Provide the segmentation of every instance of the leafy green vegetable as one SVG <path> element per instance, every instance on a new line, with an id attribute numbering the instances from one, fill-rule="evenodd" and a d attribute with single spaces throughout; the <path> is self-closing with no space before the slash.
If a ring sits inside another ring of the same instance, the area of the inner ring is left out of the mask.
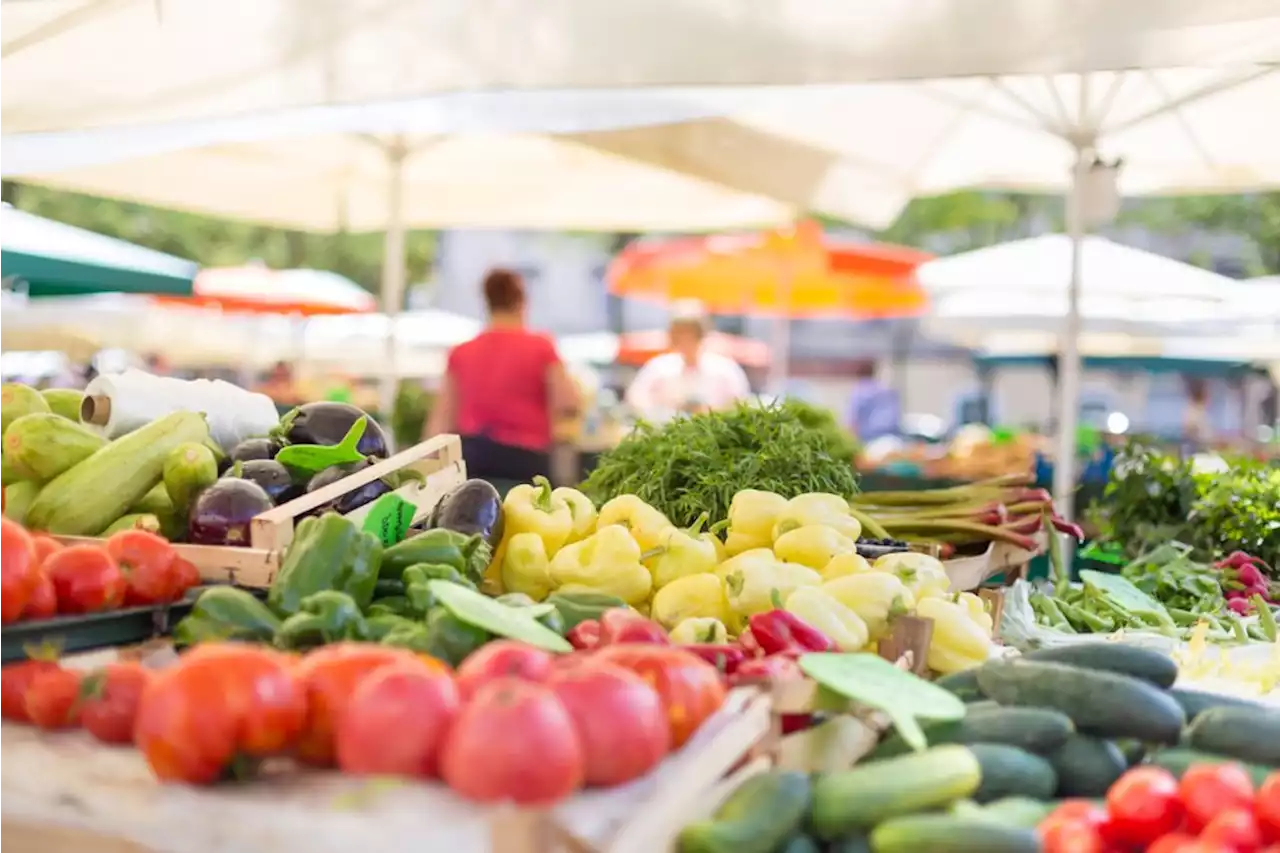
<path id="1" fill-rule="evenodd" d="M 704 511 L 716 521 L 725 519 L 734 493 L 749 488 L 772 491 L 789 498 L 808 492 L 825 492 L 851 496 L 857 492 L 857 479 L 852 465 L 852 438 L 839 429 L 831 413 L 798 401 L 791 400 L 772 405 L 741 403 L 728 411 L 679 417 L 661 427 L 642 423 L 614 449 L 604 454 L 582 487 L 597 504 L 621 494 L 634 494 L 666 514 L 675 525 L 691 526 Z"/>

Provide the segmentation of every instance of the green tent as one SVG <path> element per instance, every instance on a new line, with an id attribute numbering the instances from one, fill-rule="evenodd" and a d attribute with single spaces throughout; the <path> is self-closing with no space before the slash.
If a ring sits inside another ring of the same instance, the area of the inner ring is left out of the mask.
<path id="1" fill-rule="evenodd" d="M 109 237 L 29 214 L 6 205 L 0 211 L 0 269 L 7 284 L 11 278 L 32 297 L 79 295 L 104 292 L 145 293 L 190 296 L 197 268 L 195 263 Z"/>

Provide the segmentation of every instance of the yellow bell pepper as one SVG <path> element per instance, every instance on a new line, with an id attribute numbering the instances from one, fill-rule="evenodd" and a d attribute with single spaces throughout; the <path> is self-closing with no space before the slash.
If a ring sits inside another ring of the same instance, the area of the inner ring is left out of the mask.
<path id="1" fill-rule="evenodd" d="M 548 555 L 553 555 L 564 546 L 573 529 L 573 518 L 570 508 L 562 498 L 555 497 L 549 481 L 544 477 L 536 477 L 532 484 L 517 485 L 509 491 L 503 502 L 504 526 L 504 536 L 510 536 L 525 532 L 537 533 L 542 539 Z"/>
<path id="2" fill-rule="evenodd" d="M 580 541 L 595 532 L 598 513 L 594 505 L 588 497 L 579 490 L 567 487 L 562 487 L 552 490 L 552 497 L 563 501 L 569 508 L 572 520 L 572 526 L 566 544 Z"/>
<path id="3" fill-rule="evenodd" d="M 832 558 L 825 566 L 821 567 L 819 571 L 825 582 L 846 576 L 872 572 L 872 565 L 862 556 L 856 552 L 840 554 Z"/>
<path id="4" fill-rule="evenodd" d="M 773 543 L 772 531 L 778 515 L 787 507 L 787 500 L 776 493 L 750 489 L 736 492 L 731 501 L 728 514 L 728 531 L 725 544 L 726 553 L 731 557 L 756 548 L 770 548 Z"/>
<path id="5" fill-rule="evenodd" d="M 774 554 L 781 560 L 805 565 L 821 572 L 838 555 L 856 553 L 856 542 L 844 535 L 834 528 L 823 525 L 807 525 L 783 533 L 773 544 Z"/>
<path id="6" fill-rule="evenodd" d="M 625 528 L 639 545 L 642 552 L 648 552 L 658 547 L 664 534 L 673 526 L 663 513 L 649 505 L 636 496 L 628 494 L 618 496 L 608 501 L 600 508 L 597 520 L 597 530 L 616 525 Z"/>
<path id="7" fill-rule="evenodd" d="M 789 531 L 809 525 L 823 525 L 833 528 L 855 542 L 861 534 L 861 523 L 850 514 L 848 501 L 839 495 L 827 493 L 809 493 L 797 496 L 788 501 L 786 506 L 777 516 L 771 534 L 774 541 Z"/>
<path id="8" fill-rule="evenodd" d="M 841 652 L 856 652 L 861 650 L 869 640 L 868 627 L 858 615 L 821 587 L 799 587 L 786 600 L 785 609 L 822 632 L 836 644 Z"/>
<path id="9" fill-rule="evenodd" d="M 928 664 L 931 669 L 944 674 L 974 667 L 984 662 L 989 656 L 992 638 L 970 616 L 964 605 L 941 598 L 931 597 L 918 601 L 915 615 L 933 620 L 933 632 L 928 655 Z"/>
<path id="10" fill-rule="evenodd" d="M 553 585 L 549 569 L 549 560 L 543 540 L 536 532 L 516 533 L 508 539 L 501 568 L 501 579 L 503 588 L 506 592 L 526 594 L 535 601 L 543 601 L 551 592 Z"/>
<path id="11" fill-rule="evenodd" d="M 672 643 L 679 645 L 728 644 L 730 640 L 726 626 L 719 619 L 703 617 L 684 618 L 671 630 L 669 635 Z"/>
<path id="12" fill-rule="evenodd" d="M 710 618 L 723 622 L 729 617 L 724 582 L 713 573 L 687 575 L 672 581 L 654 594 L 650 610 L 650 617 L 669 630 L 685 620 L 692 618 Z"/>
<path id="13" fill-rule="evenodd" d="M 826 582 L 821 586 L 824 590 L 859 616 L 867 626 L 871 639 L 878 640 L 888 632 L 891 621 L 896 616 L 910 613 L 916 604 L 914 597 L 906 586 L 895 576 L 887 573 L 870 572 L 844 576 Z"/>
<path id="14" fill-rule="evenodd" d="M 557 588 L 570 584 L 621 598 L 630 605 L 639 605 L 647 600 L 652 589 L 651 573 L 640 563 L 641 548 L 625 527 L 610 525 L 598 529 L 596 533 L 579 542 L 565 546 L 551 558 L 550 569 L 551 580 Z"/>
<path id="15" fill-rule="evenodd" d="M 957 603 L 961 604 L 972 620 L 990 636 L 994 631 L 994 624 L 992 615 L 987 609 L 986 602 L 977 594 L 970 592 L 961 592 L 956 597 Z"/>
<path id="16" fill-rule="evenodd" d="M 671 528 L 664 533 L 654 556 L 645 561 L 653 576 L 655 590 L 659 590 L 675 580 L 690 575 L 714 572 L 720 561 L 716 547 L 717 541 L 713 534 L 699 531 L 708 518 L 705 513 L 689 529 Z"/>
<path id="17" fill-rule="evenodd" d="M 950 580 L 942 563 L 937 559 L 931 556 L 914 552 L 899 552 L 884 555 L 877 559 L 873 565 L 874 571 L 893 573 L 911 590 L 917 601 L 930 597 L 943 597 L 949 595 Z"/>
<path id="18" fill-rule="evenodd" d="M 820 586 L 821 576 L 815 571 L 805 566 L 780 561 L 767 549 L 757 549 L 732 557 L 716 570 L 724 579 L 730 611 L 735 618 L 735 624 L 754 614 L 782 608 L 788 596 L 801 586 Z"/>

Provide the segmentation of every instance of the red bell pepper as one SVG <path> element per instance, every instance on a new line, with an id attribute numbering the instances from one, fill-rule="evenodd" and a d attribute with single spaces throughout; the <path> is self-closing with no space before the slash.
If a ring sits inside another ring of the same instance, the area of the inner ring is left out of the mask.
<path id="1" fill-rule="evenodd" d="M 765 653 L 749 628 L 745 628 L 739 635 L 736 642 L 745 652 L 747 658 L 757 658 L 764 657 Z"/>
<path id="2" fill-rule="evenodd" d="M 749 620 L 749 627 L 754 638 L 766 655 L 785 653 L 828 652 L 837 650 L 836 644 L 820 631 L 793 614 L 780 609 L 752 615 Z"/>
<path id="3" fill-rule="evenodd" d="M 567 633 L 566 638 L 576 650 L 591 650 L 600 645 L 601 625 L 598 620 L 588 619 L 579 623 Z"/>
<path id="4" fill-rule="evenodd" d="M 747 660 L 738 665 L 734 674 L 733 683 L 798 679 L 804 675 L 794 657 L 786 655 L 777 655 L 769 657 Z"/>
<path id="5" fill-rule="evenodd" d="M 731 644 L 714 644 L 706 643 L 683 645 L 677 647 L 695 655 L 713 665 L 724 675 L 733 675 L 747 659 L 746 651 L 740 646 Z"/>
<path id="6" fill-rule="evenodd" d="M 602 646 L 623 643 L 631 643 L 669 645 L 670 641 L 668 634 L 659 624 L 625 608 L 616 608 L 605 611 L 600 618 L 600 633 L 599 642 Z"/>

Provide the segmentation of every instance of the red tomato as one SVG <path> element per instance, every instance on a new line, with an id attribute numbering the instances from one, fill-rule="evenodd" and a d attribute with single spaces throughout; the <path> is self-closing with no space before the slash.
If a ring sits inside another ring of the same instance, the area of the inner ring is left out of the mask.
<path id="1" fill-rule="evenodd" d="M 340 643 L 321 648 L 305 656 L 302 661 L 293 665 L 293 671 L 303 688 L 307 702 L 306 722 L 298 745 L 298 755 L 304 762 L 319 766 L 329 766 L 335 762 L 334 738 L 338 721 L 351 697 L 362 680 L 375 671 L 390 664 L 416 663 L 428 671 L 449 672 L 444 664 L 408 650 L 370 644 Z"/>
<path id="2" fill-rule="evenodd" d="M 441 759 L 441 775 L 445 782 L 463 797 L 482 802 L 511 801 L 521 805 L 550 805 L 570 795 L 582 785 L 585 770 L 582 746 L 569 713 L 547 686 L 512 678 L 494 680 L 480 689 L 461 711 L 445 743 Z"/>
<path id="3" fill-rule="evenodd" d="M 179 580 L 177 570 L 174 565 L 176 553 L 172 545 L 164 538 L 148 531 L 134 529 L 117 532 L 107 539 L 105 549 L 117 563 L 127 582 L 127 599 L 131 604 L 144 605 L 169 603 L 179 597 Z"/>
<path id="4" fill-rule="evenodd" d="M 621 644 L 597 650 L 595 660 L 618 665 L 637 673 L 657 691 L 663 702 L 671 729 L 671 745 L 673 749 L 683 746 L 700 726 L 721 707 L 727 692 L 717 668 L 694 655 L 678 648 L 647 644 Z"/>
<path id="5" fill-rule="evenodd" d="M 594 662 L 552 672 L 549 684 L 571 717 L 583 748 L 585 772 L 584 781 L 586 785 L 610 786 L 627 782 L 648 772 L 664 758 L 670 747 L 670 729 L 662 702 L 656 691 L 636 674 L 615 665 Z"/>
<path id="6" fill-rule="evenodd" d="M 53 554 L 65 547 L 61 543 L 49 536 L 45 535 L 33 535 L 32 540 L 35 551 L 36 565 L 42 565 Z"/>
<path id="7" fill-rule="evenodd" d="M 81 702 L 80 693 L 82 677 L 80 673 L 60 667 L 37 674 L 31 681 L 25 693 L 25 706 L 27 715 L 31 722 L 44 729 L 55 729 L 73 727 L 79 723 Z"/>
<path id="8" fill-rule="evenodd" d="M 384 666 L 362 680 L 349 701 L 339 720 L 335 737 L 337 764 L 342 771 L 357 774 L 432 777 L 437 774 L 440 751 L 461 705 L 458 688 L 450 674 L 425 667 L 417 662 Z"/>
<path id="9" fill-rule="evenodd" d="M 25 704 L 26 694 L 32 681 L 41 674 L 60 669 L 60 665 L 54 660 L 33 659 L 6 665 L 0 671 L 0 711 L 4 719 L 30 723 Z"/>
<path id="10" fill-rule="evenodd" d="M 47 573 L 41 569 L 37 569 L 37 583 L 23 611 L 23 619 L 49 619 L 57 614 L 57 597 L 53 584 Z"/>
<path id="11" fill-rule="evenodd" d="M 1270 842 L 1280 844 L 1280 772 L 1275 772 L 1268 775 L 1263 784 L 1258 790 L 1254 807 L 1256 816 L 1265 838 Z"/>
<path id="12" fill-rule="evenodd" d="M 1083 799 L 1068 799 L 1061 802 L 1049 815 L 1045 820 L 1069 820 L 1083 822 L 1095 827 L 1105 826 L 1108 821 L 1108 815 L 1104 808 L 1092 801 Z"/>
<path id="13" fill-rule="evenodd" d="M 69 546 L 53 554 L 43 568 L 54 584 L 60 612 L 79 614 L 115 609 L 123 604 L 127 583 L 114 559 L 103 549 L 94 545 L 83 544 Z"/>
<path id="14" fill-rule="evenodd" d="M 1066 818 L 1054 819 L 1052 816 L 1038 827 L 1044 853 L 1104 853 L 1105 848 L 1103 840 L 1098 828 L 1084 819 Z"/>
<path id="15" fill-rule="evenodd" d="M 1250 853 L 1260 848 L 1264 841 L 1262 832 L 1248 805 L 1243 807 L 1226 809 L 1212 818 L 1205 826 L 1199 836 L 1201 841 L 1220 844 L 1230 849 Z"/>
<path id="16" fill-rule="evenodd" d="M 134 726 L 141 695 L 151 676 L 151 672 L 139 664 L 132 662 L 120 662 L 107 665 L 99 672 L 84 678 L 84 700 L 81 710 L 81 725 L 97 739 L 105 743 L 122 744 L 132 743 Z"/>
<path id="17" fill-rule="evenodd" d="M 1254 790 L 1250 777 L 1241 765 L 1234 763 L 1198 764 L 1189 767 L 1179 782 L 1178 794 L 1185 809 L 1191 829 L 1198 830 L 1226 809 L 1249 808 L 1253 802 Z"/>
<path id="18" fill-rule="evenodd" d="M 1106 800 L 1111 819 L 1108 829 L 1108 838 L 1126 845 L 1137 846 L 1149 844 L 1161 836 L 1177 830 L 1183 820 L 1183 807 L 1178 798 L 1178 781 L 1167 771 L 1161 768 L 1147 766 L 1130 769 L 1110 787 Z"/>
<path id="19" fill-rule="evenodd" d="M 483 685 L 499 678 L 513 677 L 536 682 L 545 682 L 553 667 L 553 656 L 544 651 L 513 640 L 499 640 L 488 643 L 466 658 L 457 669 L 457 684 L 462 697 L 467 700 Z"/>
<path id="20" fill-rule="evenodd" d="M 181 599 L 191 589 L 201 584 L 203 580 L 197 566 L 185 558 L 177 557 L 174 562 L 175 575 L 178 582 L 178 590 L 176 598 Z"/>
<path id="21" fill-rule="evenodd" d="M 1196 837 L 1182 832 L 1175 832 L 1162 837 L 1146 848 L 1147 853 L 1185 853 L 1188 847 L 1197 843 Z"/>
<path id="22" fill-rule="evenodd" d="M 36 556 L 31 537 L 20 525 L 8 518 L 2 518 L 0 522 L 0 623 L 9 624 L 20 619 L 38 582 Z"/>

